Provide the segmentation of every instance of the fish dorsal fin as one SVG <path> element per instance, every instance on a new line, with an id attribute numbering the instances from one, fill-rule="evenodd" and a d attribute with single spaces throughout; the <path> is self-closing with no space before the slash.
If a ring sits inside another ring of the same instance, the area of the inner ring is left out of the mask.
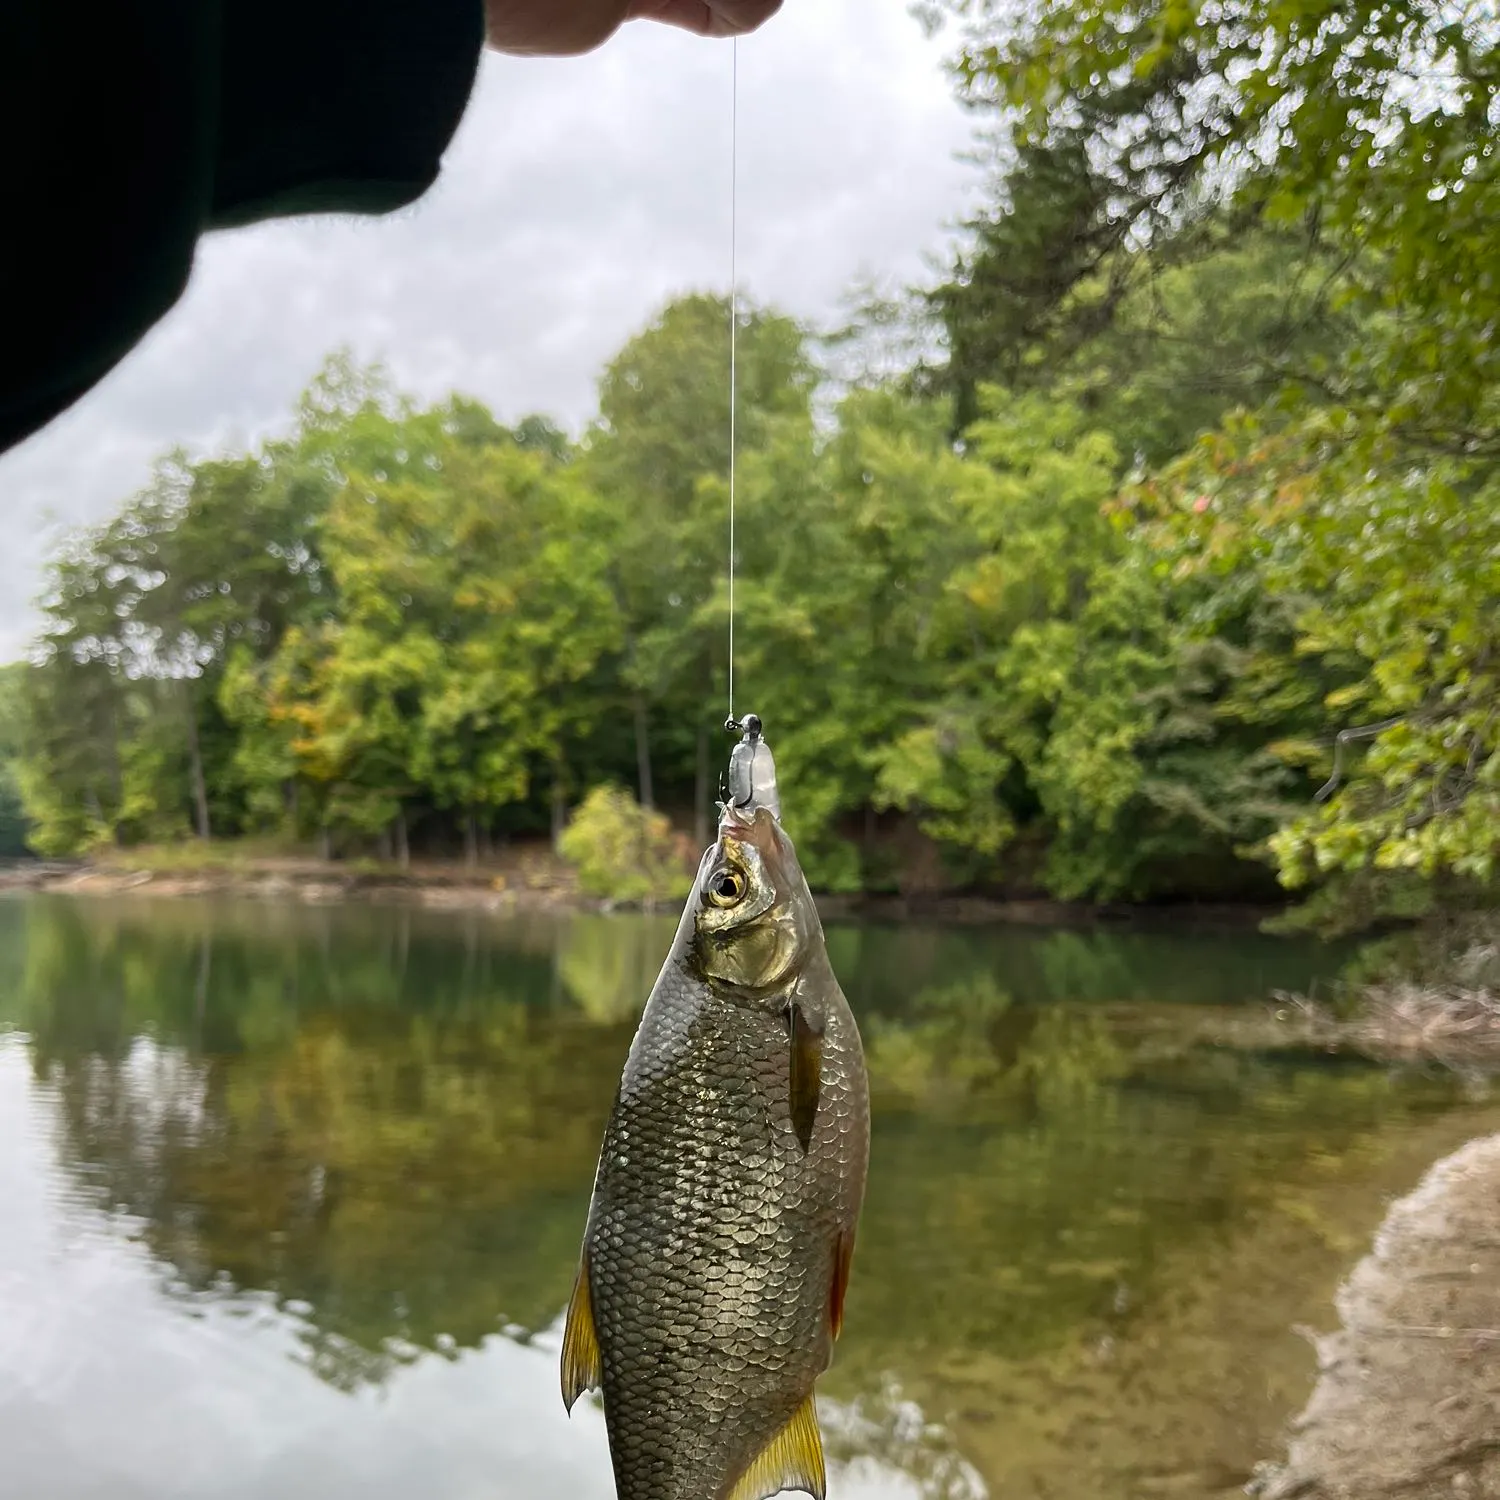
<path id="1" fill-rule="evenodd" d="M 726 1500 L 766 1500 L 785 1490 L 802 1490 L 821 1500 L 826 1500 L 826 1468 L 813 1397 L 810 1393 L 790 1421 L 751 1464 Z"/>
<path id="2" fill-rule="evenodd" d="M 820 1101 L 822 1036 L 811 1027 L 801 1006 L 795 1000 L 786 1008 L 790 1053 L 789 1078 L 789 1105 L 791 1121 L 804 1155 L 810 1150 L 812 1133 Z"/>
<path id="3" fill-rule="evenodd" d="M 566 1409 L 570 1412 L 579 1395 L 600 1385 L 602 1380 L 602 1358 L 592 1311 L 588 1256 L 585 1252 L 581 1260 L 568 1310 L 562 1346 L 561 1367 L 562 1393 Z"/>

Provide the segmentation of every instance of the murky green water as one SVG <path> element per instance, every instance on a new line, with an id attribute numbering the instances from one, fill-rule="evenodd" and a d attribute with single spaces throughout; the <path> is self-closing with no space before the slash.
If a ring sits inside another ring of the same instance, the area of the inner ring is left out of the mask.
<path id="1" fill-rule="evenodd" d="M 528 921 L 407 911 L 26 899 L 0 904 L 0 1495 L 37 1500 L 471 1500 L 608 1500 L 612 1493 L 600 1414 L 582 1405 L 569 1423 L 557 1397 L 556 1350 L 600 1133 L 636 1015 L 660 962 L 673 922 L 587 917 Z M 1275 986 L 1304 984 L 1332 962 L 1315 951 L 1252 937 L 835 927 L 829 946 L 867 1038 L 875 1106 L 871 1177 L 843 1343 L 823 1391 L 836 1500 L 1104 1500 L 1235 1494 L 1309 1387 L 1313 1366 L 1298 1321 L 1324 1323 L 1335 1280 L 1363 1248 L 1388 1193 L 1407 1189 L 1432 1157 L 1494 1120 L 1494 1107 L 1441 1079 L 1399 1075 L 1343 1058 L 1206 1045 L 1199 1039 Z"/>

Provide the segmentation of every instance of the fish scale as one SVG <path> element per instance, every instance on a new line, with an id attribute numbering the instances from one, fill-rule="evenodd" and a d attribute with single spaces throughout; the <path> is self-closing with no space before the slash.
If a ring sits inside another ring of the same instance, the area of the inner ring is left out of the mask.
<path id="1" fill-rule="evenodd" d="M 603 1143 L 564 1352 L 564 1399 L 594 1383 L 602 1392 L 619 1500 L 754 1500 L 799 1481 L 821 1494 L 822 1458 L 810 1405 L 813 1383 L 831 1359 L 843 1282 L 862 1195 L 868 1143 L 867 1089 L 858 1031 L 827 960 L 822 931 L 790 842 L 772 815 L 761 810 L 746 824 L 729 817 L 705 862 L 631 1049 Z M 710 884 L 738 857 L 749 872 L 744 921 L 713 909 Z M 799 1089 L 816 1088 L 806 1145 L 793 1112 Z M 771 964 L 773 982 L 760 985 L 756 963 Z"/>

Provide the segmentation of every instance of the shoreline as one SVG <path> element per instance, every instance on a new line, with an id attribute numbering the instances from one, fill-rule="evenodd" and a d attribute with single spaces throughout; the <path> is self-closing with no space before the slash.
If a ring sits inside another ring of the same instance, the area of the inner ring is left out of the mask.
<path id="1" fill-rule="evenodd" d="M 106 861 L 69 863 L 38 861 L 0 868 L 0 892 L 30 892 L 87 897 L 175 899 L 214 897 L 323 904 L 350 902 L 489 912 L 605 913 L 649 910 L 638 902 L 610 902 L 579 893 L 568 871 L 551 856 L 524 855 L 500 868 L 469 870 L 460 865 L 423 866 L 409 870 L 306 859 L 257 859 L 158 867 Z M 1070 928 L 1256 930 L 1282 908 L 1228 903 L 1135 904 L 1067 902 L 1041 897 L 1008 898 L 957 892 L 907 896 L 891 894 L 815 895 L 820 916 L 826 921 L 925 922 L 959 926 L 997 924 Z M 676 898 L 655 904 L 655 914 L 678 909 Z"/>

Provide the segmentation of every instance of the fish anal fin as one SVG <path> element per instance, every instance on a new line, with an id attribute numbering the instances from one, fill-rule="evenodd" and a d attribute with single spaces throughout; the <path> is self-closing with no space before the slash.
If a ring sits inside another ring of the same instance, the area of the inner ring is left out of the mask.
<path id="1" fill-rule="evenodd" d="M 561 1364 L 562 1391 L 565 1408 L 570 1412 L 579 1395 L 600 1385 L 602 1380 L 602 1358 L 592 1311 L 589 1263 L 586 1252 L 581 1259 L 568 1311 L 562 1345 Z"/>
<path id="2" fill-rule="evenodd" d="M 809 1151 L 821 1094 L 821 1069 L 822 1035 L 811 1027 L 801 1006 L 794 1000 L 788 1007 L 787 1017 L 790 1052 L 789 1083 L 789 1101 L 791 1122 L 804 1154 Z"/>
<path id="3" fill-rule="evenodd" d="M 855 1240 L 852 1232 L 846 1230 L 837 1236 L 830 1292 L 830 1324 L 832 1336 L 835 1340 L 840 1336 L 843 1319 L 845 1298 L 850 1278 Z"/>
<path id="4" fill-rule="evenodd" d="M 785 1490 L 802 1490 L 821 1500 L 826 1497 L 826 1471 L 820 1432 L 815 1410 L 813 1396 L 809 1395 L 788 1423 L 749 1466 L 725 1500 L 766 1500 Z"/>

